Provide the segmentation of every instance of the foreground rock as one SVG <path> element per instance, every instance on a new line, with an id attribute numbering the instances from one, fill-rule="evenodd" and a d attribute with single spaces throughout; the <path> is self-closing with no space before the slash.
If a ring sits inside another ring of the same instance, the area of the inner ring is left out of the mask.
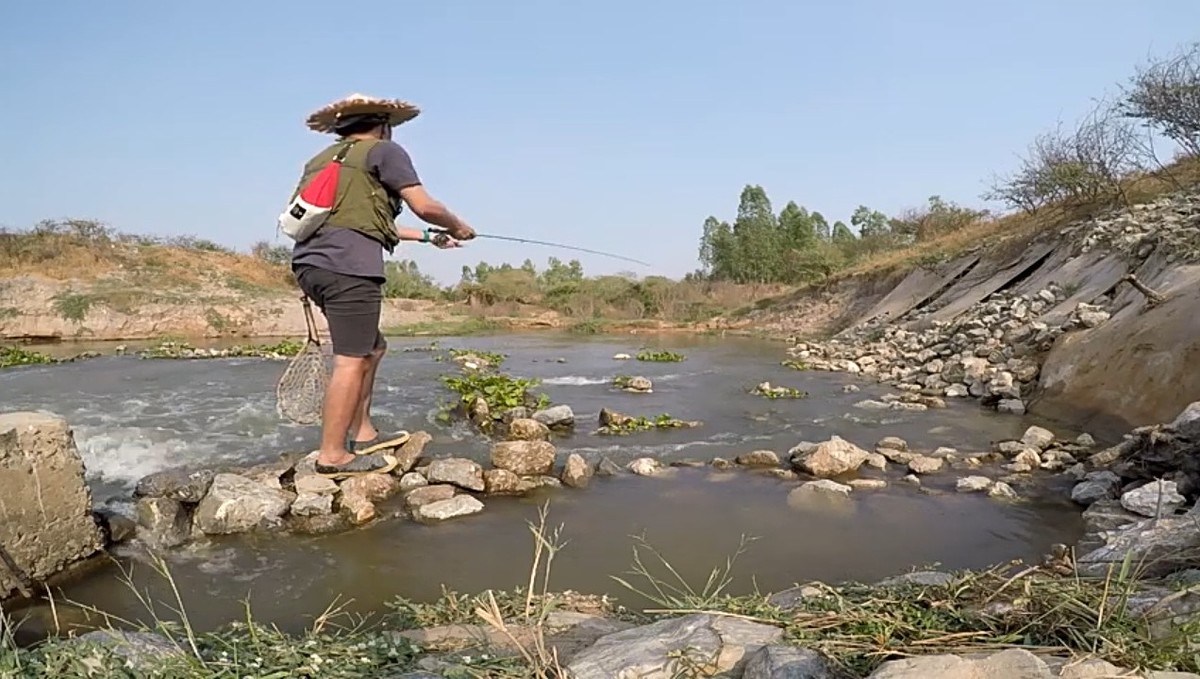
<path id="1" fill-rule="evenodd" d="M 869 457 L 868 452 L 837 436 L 833 436 L 830 440 L 819 444 L 809 452 L 799 451 L 795 452 L 792 458 L 793 464 L 806 473 L 822 478 L 829 478 L 856 471 Z"/>
<path id="2" fill-rule="evenodd" d="M 711 676 L 726 671 L 732 676 L 740 676 L 751 657 L 767 646 L 779 642 L 783 633 L 780 628 L 724 616 L 695 614 L 666 620 L 601 637 L 593 646 L 577 654 L 566 668 L 574 679 L 612 679 L 620 677 L 637 677 L 641 679 L 670 679 L 681 676 Z"/>
<path id="3" fill-rule="evenodd" d="M 1102 660 L 1090 659 L 1078 663 L 1051 658 L 1049 662 L 1025 650 L 1012 649 L 993 653 L 967 657 L 956 655 L 929 655 L 886 662 L 870 675 L 868 679 L 1099 679 L 1117 678 L 1140 679 L 1200 679 L 1196 674 L 1182 672 L 1151 672 L 1142 674 L 1125 671 Z"/>
<path id="4" fill-rule="evenodd" d="M 216 474 L 208 493 L 197 506 L 194 520 L 197 528 L 207 534 L 228 534 L 245 532 L 272 525 L 278 521 L 290 507 L 295 496 L 282 490 L 276 490 L 238 474 Z"/>
<path id="5" fill-rule="evenodd" d="M 44 411 L 0 414 L 0 544 L 27 578 L 40 581 L 63 571 L 70 566 L 97 553 L 104 547 L 102 533 L 92 514 L 92 500 L 90 490 L 85 481 L 85 469 L 74 440 L 73 433 L 64 419 Z M 27 584 L 20 582 L 8 567 L 0 567 L 0 601 L 8 597 Z"/>

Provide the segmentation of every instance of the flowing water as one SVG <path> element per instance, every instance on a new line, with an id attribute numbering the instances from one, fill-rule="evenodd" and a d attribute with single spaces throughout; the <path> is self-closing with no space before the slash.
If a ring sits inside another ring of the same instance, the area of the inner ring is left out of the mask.
<path id="1" fill-rule="evenodd" d="M 463 592 L 519 586 L 527 580 L 532 541 L 528 525 L 548 499 L 551 522 L 569 542 L 554 562 L 553 588 L 610 594 L 633 606 L 647 603 L 613 582 L 630 568 L 634 535 L 642 536 L 694 583 L 699 584 L 736 550 L 743 536 L 754 538 L 735 565 L 733 592 L 774 591 L 808 580 L 876 579 L 933 562 L 948 568 L 981 567 L 1015 558 L 1036 559 L 1055 542 L 1073 542 L 1080 533 L 1080 518 L 1059 489 L 1019 488 L 1028 501 L 1012 505 L 953 491 L 954 472 L 926 477 L 927 493 L 896 481 L 883 490 L 854 492 L 854 503 L 835 511 L 788 505 L 787 494 L 797 484 L 753 473 L 679 467 L 665 478 L 623 476 L 596 479 L 585 491 L 565 488 L 527 498 L 484 498 L 484 513 L 431 527 L 389 518 L 347 533 L 317 537 L 258 535 L 228 537 L 174 551 L 167 558 L 193 625 L 203 630 L 239 617 L 247 600 L 257 616 L 295 631 L 336 598 L 353 599 L 351 610 L 375 610 L 396 594 L 424 601 L 437 597 L 443 587 Z M 843 374 L 792 371 L 779 365 L 784 346 L 755 340 L 689 336 L 584 338 L 547 334 L 440 339 L 441 346 L 483 349 L 510 355 L 503 368 L 512 375 L 537 377 L 552 401 L 572 405 L 577 419 L 575 434 L 555 441 L 561 451 L 622 463 L 637 457 L 703 460 L 761 449 L 785 452 L 801 440 L 822 441 L 835 434 L 868 448 L 885 435 L 901 436 L 917 449 L 951 446 L 963 452 L 988 450 L 991 441 L 1019 437 L 1032 420 L 989 412 L 967 401 L 927 412 L 869 411 L 852 404 L 887 393 L 887 388 L 859 380 L 860 393 L 842 391 L 854 378 Z M 274 384 L 285 365 L 256 359 L 156 360 L 109 356 L 80 363 L 15 369 L 0 372 L 0 410 L 48 409 L 72 423 L 96 501 L 122 507 L 139 477 L 168 468 L 273 461 L 283 452 L 313 450 L 318 429 L 281 423 L 274 410 Z M 430 340 L 394 338 L 378 377 L 374 415 L 380 428 L 424 429 L 435 436 L 426 454 L 464 456 L 487 462 L 489 442 L 462 425 L 443 426 L 434 418 L 440 403 L 452 396 L 436 379 L 454 368 L 419 349 Z M 70 598 L 128 618 L 146 618 L 141 604 L 116 577 L 125 569 L 135 584 L 159 600 L 171 597 L 168 584 L 131 550 L 122 549 L 114 564 L 64 588 Z M 705 423 L 699 428 L 606 437 L 593 434 L 601 407 L 647 416 L 662 413 Z M 746 392 L 763 379 L 810 392 L 809 399 L 768 401 Z M 686 353 L 684 363 L 614 361 L 614 352 L 636 353 L 641 346 Z M 642 374 L 654 381 L 653 394 L 625 394 L 607 385 L 616 374 Z"/>

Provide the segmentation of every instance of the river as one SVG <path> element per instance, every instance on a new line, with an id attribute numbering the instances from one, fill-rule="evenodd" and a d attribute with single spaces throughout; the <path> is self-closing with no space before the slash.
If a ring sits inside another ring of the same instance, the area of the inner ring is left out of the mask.
<path id="1" fill-rule="evenodd" d="M 485 512 L 433 527 L 387 518 L 348 533 L 317 537 L 250 535 L 208 541 L 171 552 L 166 556 L 194 627 L 205 630 L 242 616 L 247 600 L 258 618 L 292 631 L 303 627 L 336 598 L 358 611 L 375 611 L 395 595 L 429 601 L 445 588 L 472 593 L 487 588 L 512 588 L 527 581 L 532 543 L 528 523 L 548 500 L 550 520 L 569 542 L 555 560 L 552 588 L 611 594 L 630 606 L 646 604 L 612 580 L 629 570 L 635 535 L 641 535 L 697 586 L 737 548 L 742 536 L 755 538 L 734 566 L 732 592 L 776 591 L 805 580 L 872 580 L 931 563 L 947 568 L 981 567 L 1015 558 L 1036 559 L 1055 542 L 1072 543 L 1081 533 L 1080 517 L 1060 489 L 1018 488 L 1026 502 L 1008 503 L 952 490 L 957 471 L 925 477 L 924 492 L 899 480 L 899 469 L 889 470 L 888 489 L 856 492 L 848 510 L 832 512 L 788 506 L 787 493 L 797 484 L 749 472 L 720 472 L 705 468 L 679 468 L 665 478 L 622 476 L 596 479 L 585 491 L 565 488 L 529 498 L 484 498 Z M 920 451 L 949 445 L 964 453 L 988 450 L 992 441 L 1019 437 L 1032 419 L 991 412 L 970 401 L 952 402 L 948 409 L 919 412 L 863 410 L 853 403 L 885 394 L 888 388 L 842 374 L 793 371 L 780 365 L 784 345 L 751 339 L 677 335 L 583 337 L 542 333 L 439 339 L 440 345 L 507 353 L 506 373 L 539 378 L 553 402 L 571 404 L 577 419 L 575 434 L 556 440 L 559 450 L 622 463 L 638 457 L 706 461 L 762 448 L 785 454 L 799 441 L 822 441 L 835 434 L 869 449 L 883 436 L 900 436 Z M 106 356 L 78 363 L 10 369 L 0 373 L 0 410 L 46 409 L 67 417 L 73 427 L 96 502 L 128 508 L 128 496 L 139 477 L 171 467 L 269 462 L 284 452 L 313 450 L 319 430 L 282 423 L 274 411 L 274 385 L 285 364 L 257 359 L 145 360 L 132 356 Z M 425 429 L 435 437 L 425 453 L 487 460 L 489 441 L 461 425 L 444 426 L 433 415 L 450 395 L 436 378 L 455 368 L 420 350 L 431 338 L 394 338 L 378 377 L 374 417 L 381 428 Z M 115 551 L 115 563 L 64 587 L 64 597 L 131 619 L 146 619 L 144 608 L 118 576 L 123 568 L 153 599 L 170 600 L 168 584 L 128 546 Z M 601 407 L 644 416 L 662 413 L 705 423 L 701 428 L 648 432 L 617 438 L 593 435 Z M 805 400 L 765 400 L 747 391 L 762 380 L 810 392 Z M 616 352 L 634 354 L 642 347 L 686 353 L 680 364 L 612 360 Z M 626 394 L 607 386 L 616 374 L 642 374 L 654 382 L 652 394 Z M 846 394 L 844 385 L 854 382 L 862 391 Z"/>

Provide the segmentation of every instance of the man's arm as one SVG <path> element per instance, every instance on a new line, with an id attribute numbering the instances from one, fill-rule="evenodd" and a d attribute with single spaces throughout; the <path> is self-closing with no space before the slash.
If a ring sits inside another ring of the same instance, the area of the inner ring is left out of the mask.
<path id="1" fill-rule="evenodd" d="M 425 222 L 444 228 L 453 237 L 460 240 L 468 240 L 475 237 L 474 230 L 462 220 L 453 213 L 443 204 L 430 196 L 423 186 L 419 184 L 407 187 L 400 191 L 401 197 L 417 216 Z"/>
<path id="2" fill-rule="evenodd" d="M 369 159 L 383 184 L 399 194 L 401 198 L 419 218 L 428 223 L 443 228 L 453 237 L 460 240 L 469 240 L 475 236 L 473 229 L 440 202 L 432 198 L 424 188 L 409 155 L 400 145 L 390 141 L 384 141 L 372 149 Z"/>

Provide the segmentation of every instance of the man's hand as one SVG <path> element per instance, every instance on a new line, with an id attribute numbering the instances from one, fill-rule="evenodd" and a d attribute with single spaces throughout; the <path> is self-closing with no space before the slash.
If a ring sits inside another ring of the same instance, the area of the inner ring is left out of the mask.
<path id="1" fill-rule="evenodd" d="M 461 243 L 445 233 L 441 233 L 433 236 L 431 242 L 440 249 L 449 249 L 462 247 Z"/>
<path id="2" fill-rule="evenodd" d="M 453 238 L 464 241 L 473 239 L 476 235 L 475 231 L 468 225 L 460 220 L 457 228 L 448 229 L 447 231 Z"/>

